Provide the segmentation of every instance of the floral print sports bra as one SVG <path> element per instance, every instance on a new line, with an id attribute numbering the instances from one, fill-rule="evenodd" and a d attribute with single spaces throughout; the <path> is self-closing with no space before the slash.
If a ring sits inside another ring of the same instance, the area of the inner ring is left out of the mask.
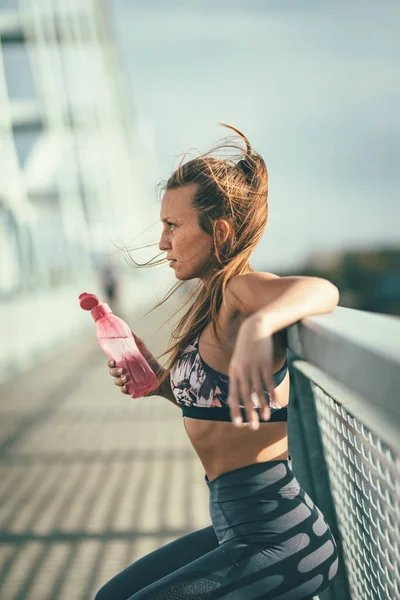
<path id="1" fill-rule="evenodd" d="M 198 352 L 200 333 L 187 347 L 171 371 L 170 376 L 171 388 L 176 400 L 182 407 L 183 416 L 199 419 L 225 421 L 231 421 L 229 406 L 227 402 L 229 389 L 229 377 L 215 370 L 205 363 Z M 274 403 L 271 407 L 271 416 L 268 422 L 275 421 L 287 421 L 287 408 Z M 276 388 L 283 381 L 288 369 L 286 359 L 283 366 L 273 377 Z M 246 413 L 242 404 L 241 409 L 243 421 L 247 421 Z M 263 421 L 257 407 L 254 407 L 259 414 L 260 421 Z M 267 398 L 269 392 L 265 391 Z"/>

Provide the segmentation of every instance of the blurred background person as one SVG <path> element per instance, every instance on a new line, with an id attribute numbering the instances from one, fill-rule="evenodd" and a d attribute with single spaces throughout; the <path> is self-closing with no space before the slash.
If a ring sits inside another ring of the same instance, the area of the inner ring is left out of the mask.
<path id="1" fill-rule="evenodd" d="M 104 296 L 104 302 L 107 302 L 114 314 L 118 314 L 119 310 L 121 290 L 121 269 L 119 261 L 115 256 L 105 255 L 98 260 L 98 266 L 97 270 L 101 288 Z"/>

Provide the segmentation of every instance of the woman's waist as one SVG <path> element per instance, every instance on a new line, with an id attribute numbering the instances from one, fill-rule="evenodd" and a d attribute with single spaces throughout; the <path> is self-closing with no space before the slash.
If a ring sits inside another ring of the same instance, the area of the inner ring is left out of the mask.
<path id="1" fill-rule="evenodd" d="M 293 472 L 291 456 L 287 454 L 287 458 L 247 464 L 225 472 L 211 479 L 206 475 L 205 480 L 210 492 L 210 503 L 217 505 L 228 503 L 231 508 L 236 502 L 242 502 L 244 498 L 250 507 L 254 504 L 253 509 L 260 503 L 264 505 L 284 497 L 293 498 L 299 494 L 300 486 Z"/>
<path id="2" fill-rule="evenodd" d="M 251 464 L 277 460 L 287 460 L 288 454 L 287 426 L 286 422 L 268 423 L 261 424 L 258 430 L 254 431 L 250 429 L 248 424 L 242 424 L 239 428 L 228 422 L 196 420 L 188 417 L 184 417 L 185 428 L 192 445 L 198 455 L 208 477 L 210 481 L 226 472 Z"/>

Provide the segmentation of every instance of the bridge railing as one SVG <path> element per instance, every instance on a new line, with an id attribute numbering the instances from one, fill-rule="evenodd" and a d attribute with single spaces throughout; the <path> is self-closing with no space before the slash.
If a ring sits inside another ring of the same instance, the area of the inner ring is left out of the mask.
<path id="1" fill-rule="evenodd" d="M 289 450 L 292 455 L 295 472 L 306 490 L 325 515 L 338 542 L 341 561 L 339 572 L 330 590 L 321 595 L 321 600 L 393 600 L 400 597 L 400 319 L 393 317 L 338 307 L 332 314 L 307 319 L 289 329 L 289 340 L 291 368 L 291 392 L 289 418 Z"/>

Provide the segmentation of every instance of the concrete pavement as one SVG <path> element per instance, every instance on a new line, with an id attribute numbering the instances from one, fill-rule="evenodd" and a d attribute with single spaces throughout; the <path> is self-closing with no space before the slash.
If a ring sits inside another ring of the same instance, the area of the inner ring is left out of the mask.
<path id="1" fill-rule="evenodd" d="M 94 327 L 53 356 L 0 387 L 0 600 L 90 600 L 103 583 L 136 559 L 183 534 L 210 524 L 208 513 L 208 496 L 203 470 L 185 434 L 180 411 L 167 400 L 155 397 L 135 400 L 121 394 L 108 374 L 105 356 L 96 343 Z M 170 302 L 141 321 L 134 313 L 129 323 L 156 354 L 165 346 L 166 333 L 157 329 L 175 308 Z"/>

